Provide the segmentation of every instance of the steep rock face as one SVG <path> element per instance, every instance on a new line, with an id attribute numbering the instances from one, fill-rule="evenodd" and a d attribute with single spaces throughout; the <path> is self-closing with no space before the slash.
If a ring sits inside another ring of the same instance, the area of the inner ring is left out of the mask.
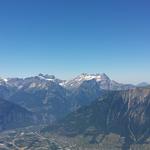
<path id="1" fill-rule="evenodd" d="M 111 132 L 119 134 L 125 137 L 131 142 L 139 143 L 145 141 L 146 138 L 150 136 L 150 89 L 148 88 L 138 88 L 133 90 L 114 92 L 109 92 L 100 97 L 97 101 L 93 102 L 91 105 L 84 107 L 81 108 L 69 115 L 62 121 L 57 124 L 55 124 L 54 129 L 55 129 L 62 134 L 73 135 L 82 134 L 86 134 L 90 132 L 93 134 L 104 133 L 106 134 Z M 51 129 L 53 128 L 52 126 Z"/>
<path id="2" fill-rule="evenodd" d="M 128 105 L 128 126 L 129 132 L 131 136 L 130 136 L 134 141 L 138 142 L 144 140 L 144 138 L 145 138 L 150 135 L 150 89 L 148 88 L 143 88 L 145 89 L 139 88 L 135 90 L 131 90 L 128 92 L 123 92 L 122 96 L 125 101 Z"/>
<path id="3" fill-rule="evenodd" d="M 88 105 L 93 101 L 97 99 L 103 92 L 102 88 L 101 90 L 98 84 L 95 80 L 86 80 L 88 81 L 84 81 L 79 87 L 74 89 L 75 90 L 72 90 L 69 98 L 71 102 L 72 108 L 72 110 L 75 110 L 83 106 Z"/>
<path id="4" fill-rule="evenodd" d="M 9 129 L 12 128 L 28 126 L 28 125 L 35 124 L 39 121 L 37 116 L 31 112 L 17 105 L 7 101 L 0 98 L 0 131 L 3 130 Z"/>

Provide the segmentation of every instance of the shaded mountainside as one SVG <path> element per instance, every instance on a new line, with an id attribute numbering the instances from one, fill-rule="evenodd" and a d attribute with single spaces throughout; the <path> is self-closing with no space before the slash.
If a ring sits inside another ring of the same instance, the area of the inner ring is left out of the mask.
<path id="1" fill-rule="evenodd" d="M 3 130 L 9 129 L 12 128 L 22 127 L 27 126 L 33 124 L 35 124 L 40 121 L 37 119 L 39 119 L 36 115 L 29 111 L 24 108 L 20 107 L 20 106 L 7 101 L 0 98 L 0 131 Z"/>
<path id="2" fill-rule="evenodd" d="M 39 74 L 38 76 L 25 78 L 24 79 L 18 78 L 10 78 L 2 82 L 1 81 L 0 90 L 0 96 L 7 99 L 9 101 L 17 104 L 25 108 L 42 116 L 43 123 L 52 122 L 56 120 L 57 119 L 64 117 L 66 113 L 71 112 L 67 109 L 70 109 L 69 104 L 69 103 L 66 97 L 67 93 L 66 89 L 58 84 L 62 81 L 54 77 L 56 76 Z"/>
<path id="3" fill-rule="evenodd" d="M 98 84 L 95 80 L 87 80 L 89 81 L 84 81 L 79 87 L 71 91 L 71 93 L 69 97 L 67 98 L 70 99 L 71 103 L 72 111 L 73 111 L 83 106 L 88 105 L 93 101 L 97 99 L 100 95 L 102 95 L 103 92 L 104 94 L 104 90 L 100 89 L 100 88 Z"/>
<path id="4" fill-rule="evenodd" d="M 146 87 L 150 86 L 150 84 L 146 82 L 142 82 L 136 85 L 138 87 Z"/>
<path id="5" fill-rule="evenodd" d="M 10 96 L 8 100 L 15 103 L 36 113 L 42 115 L 44 123 L 45 122 L 51 122 L 55 121 L 55 120 L 63 117 L 66 113 L 70 112 L 68 107 L 69 103 L 67 99 L 66 98 L 66 90 L 59 85 L 53 82 L 49 82 L 51 83 L 47 83 L 46 85 L 42 84 L 43 88 L 31 87 L 30 86 L 34 83 L 31 83 L 31 85 L 25 87 L 19 90 L 11 96 Z"/>
<path id="6" fill-rule="evenodd" d="M 140 143 L 145 141 L 150 135 L 150 89 L 148 88 L 138 88 L 133 90 L 114 92 L 109 92 L 100 97 L 97 101 L 93 102 L 91 105 L 83 107 L 74 112 L 69 115 L 63 120 L 54 125 L 44 129 L 46 130 L 44 131 L 49 131 L 53 130 L 56 131 L 61 134 L 66 135 L 74 136 L 80 134 L 94 134 L 92 135 L 102 134 L 115 133 L 125 137 L 128 143 Z"/>

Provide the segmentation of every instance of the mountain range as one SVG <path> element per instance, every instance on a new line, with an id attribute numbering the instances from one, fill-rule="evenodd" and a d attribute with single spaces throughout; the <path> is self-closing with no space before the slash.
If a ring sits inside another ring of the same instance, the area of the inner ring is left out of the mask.
<path id="1" fill-rule="evenodd" d="M 29 110 L 30 111 L 35 112 L 41 114 L 42 112 L 43 120 L 44 121 L 52 122 L 57 119 L 61 118 L 66 114 L 78 108 L 83 105 L 86 105 L 100 96 L 102 90 L 117 89 L 125 88 L 128 86 L 121 84 L 120 84 L 111 80 L 104 74 L 98 74 L 94 75 L 82 74 L 73 79 L 69 81 L 61 80 L 52 75 L 44 75 L 40 73 L 38 76 L 23 78 L 10 78 L 2 79 L 1 77 L 0 84 L 0 97 L 1 97 L 9 101 L 17 104 Z M 60 108 L 59 110 L 56 108 Z"/>
<path id="2" fill-rule="evenodd" d="M 52 75 L 48 75 L 40 74 L 36 76 L 24 78 L 12 78 L 0 79 L 0 131 L 21 127 L 34 126 L 37 124 L 42 124 L 47 125 L 40 131 L 43 133 L 56 133 L 61 136 L 74 137 L 81 135 L 84 137 L 91 136 L 89 143 L 93 144 L 102 142 L 114 133 L 113 138 L 120 137 L 124 139 L 121 143 L 122 144 L 121 149 L 125 150 L 130 148 L 132 144 L 150 144 L 147 139 L 150 139 L 150 85 L 144 82 L 137 85 L 127 84 L 122 84 L 112 80 L 105 74 L 88 74 L 84 73 L 68 81 L 59 79 Z M 99 134 L 101 138 L 98 141 Z"/>
<path id="3" fill-rule="evenodd" d="M 12 78 L 0 79 L 0 97 L 27 109 L 27 110 L 38 114 L 42 116 L 41 122 L 50 123 L 62 118 L 71 112 L 85 105 L 87 105 L 98 98 L 98 97 L 106 91 L 134 89 L 136 86 L 129 84 L 122 84 L 112 80 L 105 74 L 88 74 L 84 73 L 78 76 L 71 80 L 67 81 L 58 79 L 53 75 L 45 75 L 40 73 L 39 75 L 31 77 L 23 78 Z M 143 87 L 145 86 L 142 84 L 141 85 Z"/>

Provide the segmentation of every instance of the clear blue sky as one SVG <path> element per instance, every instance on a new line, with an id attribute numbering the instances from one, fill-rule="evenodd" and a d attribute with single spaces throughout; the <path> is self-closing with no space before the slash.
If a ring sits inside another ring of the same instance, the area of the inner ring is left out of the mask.
<path id="1" fill-rule="evenodd" d="M 25 76 L 38 74 L 39 72 L 51 74 L 55 74 L 57 77 L 68 79 L 83 72 L 91 73 L 104 72 L 109 75 L 112 79 L 126 83 L 130 82 L 134 83 L 144 81 L 150 82 L 150 1 L 148 0 L 100 0 L 1 0 L 0 3 L 0 76 Z"/>

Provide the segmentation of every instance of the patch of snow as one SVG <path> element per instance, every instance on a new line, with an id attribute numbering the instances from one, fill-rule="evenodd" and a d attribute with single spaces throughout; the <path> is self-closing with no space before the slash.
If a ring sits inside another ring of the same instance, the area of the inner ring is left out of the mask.
<path id="1" fill-rule="evenodd" d="M 8 79 L 4 78 L 6 79 L 2 79 L 6 82 L 8 82 Z"/>
<path id="2" fill-rule="evenodd" d="M 95 79 L 97 81 L 102 81 L 100 80 L 104 79 L 104 75 L 102 74 L 103 75 L 99 74 L 82 74 L 80 75 L 76 78 L 74 79 L 77 81 L 92 80 Z M 106 75 L 106 77 L 107 77 L 107 76 Z"/>
<path id="3" fill-rule="evenodd" d="M 37 86 L 37 84 L 36 83 L 32 83 L 29 87 L 29 88 L 33 88 Z"/>

